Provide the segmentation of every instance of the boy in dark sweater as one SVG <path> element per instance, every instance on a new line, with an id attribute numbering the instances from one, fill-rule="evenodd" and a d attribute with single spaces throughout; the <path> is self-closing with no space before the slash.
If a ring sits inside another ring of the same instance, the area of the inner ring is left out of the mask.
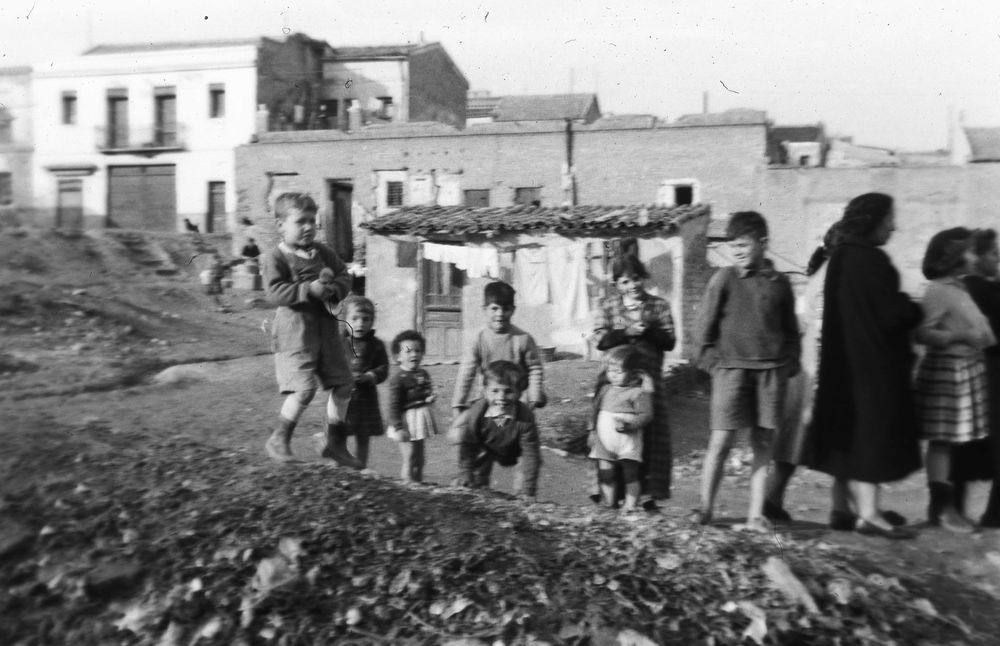
<path id="1" fill-rule="evenodd" d="M 515 493 L 524 500 L 533 501 L 537 493 L 537 482 L 541 462 L 538 432 L 530 406 L 519 401 L 523 376 L 521 369 L 513 361 L 493 361 L 484 369 L 485 385 L 485 397 L 475 402 L 455 420 L 449 434 L 451 441 L 458 445 L 459 475 L 456 485 L 475 488 L 489 488 L 494 461 L 503 466 L 521 465 L 514 484 Z"/>
<path id="2" fill-rule="evenodd" d="M 764 257 L 768 238 L 767 222 L 758 212 L 747 211 L 732 214 L 727 230 L 735 265 L 719 269 L 710 281 L 700 308 L 696 335 L 700 348 L 699 366 L 711 373 L 712 387 L 710 411 L 712 431 L 703 466 L 700 508 L 696 520 L 704 525 L 711 522 L 715 500 L 726 459 L 733 444 L 735 431 L 748 427 L 753 454 L 748 515 L 745 528 L 754 531 L 770 531 L 770 524 L 763 515 L 764 491 L 773 432 L 778 429 L 788 379 L 799 371 L 800 340 L 790 281 Z"/>

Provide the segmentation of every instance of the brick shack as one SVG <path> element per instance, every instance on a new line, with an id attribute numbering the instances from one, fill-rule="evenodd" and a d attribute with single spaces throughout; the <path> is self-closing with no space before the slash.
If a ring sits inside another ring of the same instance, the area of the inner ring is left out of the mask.
<path id="1" fill-rule="evenodd" d="M 427 362 L 456 361 L 474 333 L 485 324 L 482 314 L 482 288 L 487 282 L 498 279 L 511 283 L 518 292 L 514 323 L 531 333 L 542 348 L 591 356 L 592 310 L 610 286 L 609 263 L 613 254 L 625 248 L 636 253 L 650 271 L 649 292 L 670 299 L 678 332 L 678 346 L 666 359 L 671 362 L 690 358 L 695 350 L 689 336 L 697 305 L 711 271 L 706 260 L 706 232 L 711 213 L 708 206 L 697 204 L 676 206 L 516 206 L 494 207 L 438 206 L 406 206 L 362 225 L 369 232 L 366 257 L 368 266 L 367 295 L 377 304 L 377 328 L 385 339 L 408 327 L 421 331 L 428 340 Z"/>

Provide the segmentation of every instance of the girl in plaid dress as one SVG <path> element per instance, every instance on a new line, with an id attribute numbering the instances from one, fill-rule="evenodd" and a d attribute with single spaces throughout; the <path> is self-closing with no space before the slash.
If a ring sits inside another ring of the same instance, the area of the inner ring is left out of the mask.
<path id="1" fill-rule="evenodd" d="M 389 410 L 390 422 L 387 435 L 398 443 L 402 458 L 401 477 L 405 482 L 422 482 L 424 462 L 424 440 L 438 432 L 431 408 L 435 397 L 430 376 L 420 365 L 427 345 L 422 335 L 411 329 L 397 335 L 392 341 L 391 348 L 393 357 L 400 368 L 389 381 Z"/>
<path id="2" fill-rule="evenodd" d="M 960 277 L 968 273 L 976 262 L 971 230 L 961 227 L 941 231 L 930 240 L 923 262 L 923 273 L 930 281 L 922 303 L 925 319 L 915 333 L 916 341 L 927 346 L 927 351 L 919 367 L 916 382 L 917 411 L 923 439 L 928 440 L 926 467 L 930 493 L 929 522 L 954 532 L 969 533 L 975 526 L 955 506 L 950 470 L 952 445 L 986 437 L 989 429 L 986 371 L 984 350 L 996 343 L 989 321 L 973 301 Z"/>
<path id="3" fill-rule="evenodd" d="M 343 318 L 346 323 L 344 333 L 348 339 L 345 343 L 348 349 L 348 356 L 354 381 L 346 418 L 346 433 L 355 437 L 355 456 L 363 466 L 367 465 L 369 450 L 369 438 L 383 435 L 385 431 L 380 410 L 377 385 L 385 381 L 389 373 L 388 357 L 384 343 L 376 337 L 373 328 L 376 308 L 370 299 L 354 295 L 343 300 Z"/>

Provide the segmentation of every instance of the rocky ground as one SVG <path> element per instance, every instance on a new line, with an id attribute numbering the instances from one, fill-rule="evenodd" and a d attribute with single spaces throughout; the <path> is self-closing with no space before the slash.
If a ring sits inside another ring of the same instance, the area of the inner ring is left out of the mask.
<path id="1" fill-rule="evenodd" d="M 736 532 L 727 521 L 706 529 L 689 525 L 685 513 L 696 497 L 698 448 L 704 444 L 704 401 L 681 393 L 675 399 L 674 425 L 679 457 L 675 498 L 658 514 L 625 517 L 586 502 L 587 464 L 574 455 L 595 365 L 582 361 L 553 362 L 546 372 L 554 403 L 541 414 L 547 446 L 539 503 L 524 506 L 507 497 L 509 474 L 503 474 L 494 495 L 446 488 L 453 457 L 448 446 L 432 440 L 427 478 L 443 486 L 402 486 L 392 478 L 398 459 L 389 441 L 375 441 L 371 471 L 356 474 L 312 459 L 290 466 L 271 464 L 259 451 L 277 406 L 262 322 L 270 312 L 249 293 L 227 293 L 224 311 L 197 287 L 197 272 L 211 246 L 228 247 L 224 238 L 116 233 L 82 236 L 0 230 L 0 545 L 0 643 L 9 644 L 735 644 L 993 644 L 1000 629 L 1000 536 L 953 537 L 929 528 L 907 545 L 825 531 L 826 483 L 814 474 L 798 478 L 789 496 L 798 522 L 767 537 Z M 736 455 L 724 485 L 723 513 L 738 521 L 746 485 L 744 456 Z M 910 518 L 920 518 L 923 495 L 919 477 L 892 487 L 888 495 Z M 315 405 L 303 421 L 294 449 L 308 457 L 310 433 L 320 428 L 322 414 Z M 430 368 L 441 392 L 449 393 L 454 366 Z"/>

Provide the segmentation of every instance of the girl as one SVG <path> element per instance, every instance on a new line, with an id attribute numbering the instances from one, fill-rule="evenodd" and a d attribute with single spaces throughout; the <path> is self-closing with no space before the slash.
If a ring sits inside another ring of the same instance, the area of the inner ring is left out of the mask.
<path id="1" fill-rule="evenodd" d="M 398 443 L 402 457 L 401 478 L 407 482 L 423 482 L 424 440 L 438 432 L 430 405 L 434 400 L 433 387 L 429 374 L 420 366 L 426 345 L 423 336 L 411 329 L 398 334 L 390 344 L 393 358 L 400 368 L 391 378 L 389 384 L 389 410 L 390 422 L 387 435 Z"/>
<path id="2" fill-rule="evenodd" d="M 928 440 L 926 465 L 930 497 L 928 516 L 929 523 L 954 532 L 967 533 L 973 531 L 974 525 L 955 507 L 950 471 L 952 445 L 986 437 L 989 429 L 985 355 L 983 351 L 997 342 L 989 322 L 973 301 L 960 277 L 968 273 L 976 262 L 971 231 L 961 226 L 940 232 L 931 239 L 924 257 L 922 271 L 930 281 L 923 300 L 924 320 L 917 330 L 914 338 L 928 348 L 919 368 L 916 383 L 917 404 L 923 439 Z"/>
<path id="3" fill-rule="evenodd" d="M 625 485 L 623 511 L 636 511 L 640 493 L 639 466 L 642 462 L 643 442 L 642 430 L 653 418 L 652 394 L 654 389 L 652 379 L 635 369 L 636 351 L 630 346 L 619 346 L 608 351 L 605 356 L 605 372 L 608 383 L 600 388 L 595 399 L 596 418 L 595 425 L 596 435 L 589 457 L 598 462 L 598 480 L 604 503 L 613 508 L 617 500 L 615 465 L 620 468 Z"/>
<path id="4" fill-rule="evenodd" d="M 347 434 L 355 437 L 355 456 L 364 467 L 368 463 L 370 437 L 383 435 L 385 431 L 380 410 L 377 385 L 385 381 L 389 374 L 388 356 L 384 343 L 376 337 L 372 328 L 375 316 L 375 306 L 369 298 L 353 295 L 343 301 L 344 334 L 347 339 L 349 360 L 354 382 L 347 414 Z M 346 437 L 337 439 L 346 450 Z"/>

